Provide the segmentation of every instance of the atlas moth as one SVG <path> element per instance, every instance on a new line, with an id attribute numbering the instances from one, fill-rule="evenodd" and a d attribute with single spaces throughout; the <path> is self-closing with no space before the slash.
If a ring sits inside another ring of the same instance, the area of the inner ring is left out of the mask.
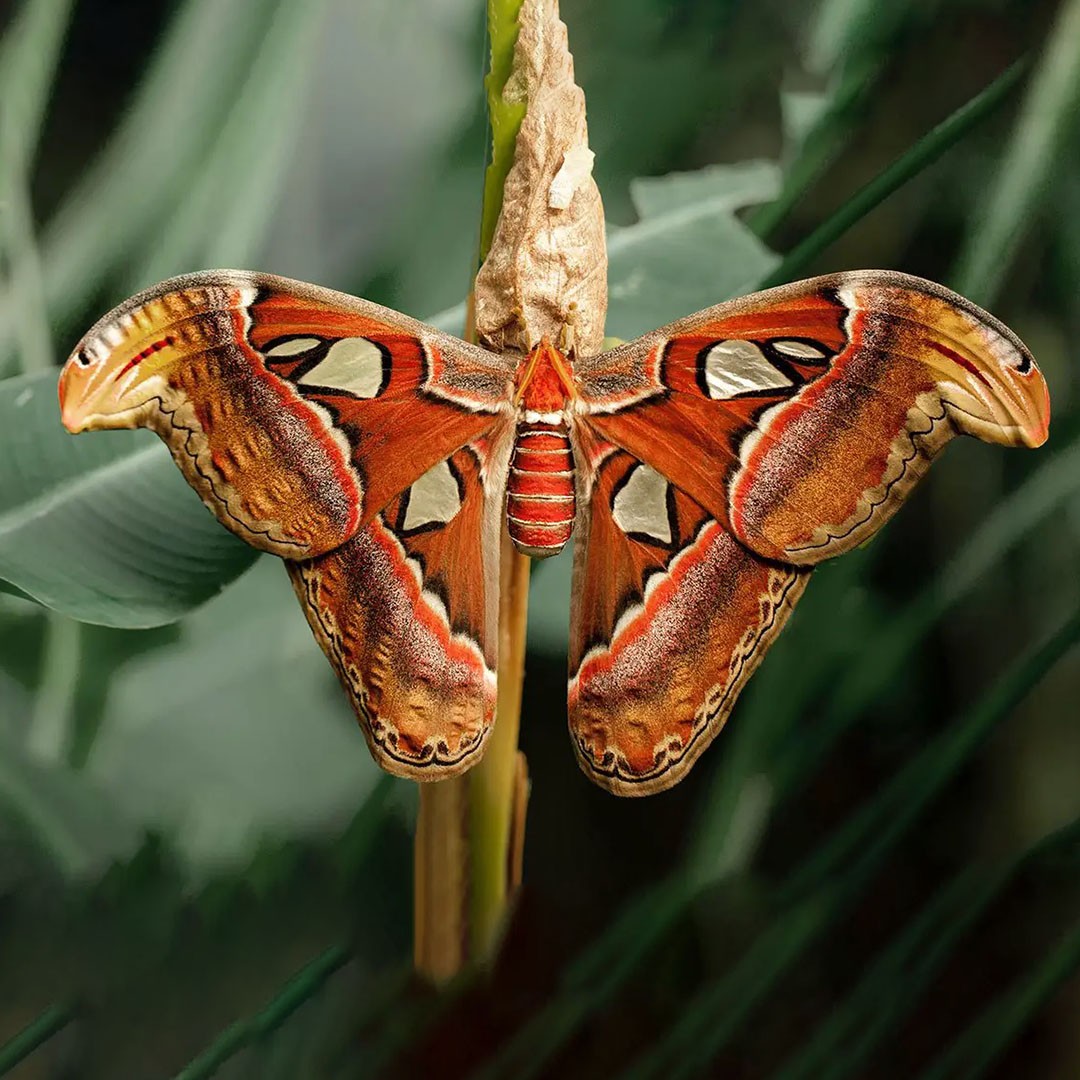
<path id="1" fill-rule="evenodd" d="M 70 431 L 145 426 L 159 433 L 188 481 L 224 526 L 252 545 L 282 558 L 315 636 L 339 675 L 377 762 L 393 774 L 434 781 L 464 772 L 482 756 L 495 713 L 501 529 L 530 557 L 552 556 L 575 537 L 567 704 L 577 759 L 590 778 L 619 795 L 648 794 L 677 783 L 721 729 L 738 694 L 785 623 L 816 565 L 865 541 L 893 514 L 943 445 L 961 432 L 1000 444 L 1037 447 L 1048 437 L 1047 385 L 1021 340 L 994 317 L 939 285 L 895 272 L 865 271 L 815 278 L 719 304 L 599 355 L 577 355 L 572 344 L 541 339 L 524 351 L 488 351 L 362 299 L 269 275 L 221 270 L 172 279 L 135 296 L 101 319 L 82 339 L 63 369 L 59 390 L 63 421 Z"/>

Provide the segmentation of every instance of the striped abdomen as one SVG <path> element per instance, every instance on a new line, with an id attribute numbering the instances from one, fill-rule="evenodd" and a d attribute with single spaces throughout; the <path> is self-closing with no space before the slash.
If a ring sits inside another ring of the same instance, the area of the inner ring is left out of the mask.
<path id="1" fill-rule="evenodd" d="M 574 475 L 573 459 L 566 424 L 522 421 L 518 426 L 508 482 L 507 516 L 509 532 L 517 547 L 524 553 L 538 558 L 558 554 L 572 534 L 575 514 Z"/>

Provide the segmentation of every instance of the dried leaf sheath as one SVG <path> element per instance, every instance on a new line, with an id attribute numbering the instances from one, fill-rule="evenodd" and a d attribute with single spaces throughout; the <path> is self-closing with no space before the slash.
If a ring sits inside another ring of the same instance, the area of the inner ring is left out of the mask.
<path id="1" fill-rule="evenodd" d="M 528 0 L 522 5 L 514 63 L 503 97 L 527 103 L 516 144 L 514 160 L 503 189 L 503 205 L 489 253 L 478 274 L 475 289 L 475 323 L 478 343 L 497 350 L 526 351 L 545 337 L 584 356 L 599 351 L 603 338 L 607 293 L 607 269 L 603 209 L 598 189 L 592 177 L 584 95 L 575 82 L 565 25 L 559 19 L 555 0 Z"/>

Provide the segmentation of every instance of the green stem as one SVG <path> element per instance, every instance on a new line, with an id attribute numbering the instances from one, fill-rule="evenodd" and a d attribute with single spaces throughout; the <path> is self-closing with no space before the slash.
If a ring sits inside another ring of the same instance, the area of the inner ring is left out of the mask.
<path id="1" fill-rule="evenodd" d="M 67 760 L 73 737 L 75 702 L 81 663 L 81 625 L 75 620 L 49 612 L 47 619 L 41 663 L 41 672 L 27 739 L 27 748 L 34 757 L 47 763 L 60 764 Z"/>
<path id="2" fill-rule="evenodd" d="M 777 268 L 762 283 L 762 288 L 783 283 L 797 278 L 818 255 L 895 191 L 923 171 L 1005 101 L 1021 78 L 1026 66 L 1025 61 L 1018 61 L 981 92 L 934 128 L 849 199 L 843 206 L 790 251 Z"/>
<path id="3" fill-rule="evenodd" d="M 523 759 L 517 748 L 523 678 L 529 570 L 529 560 L 516 552 L 504 533 L 500 572 L 498 696 L 494 727 L 482 761 L 465 776 L 421 786 L 415 850 L 414 967 L 435 982 L 447 982 L 471 963 L 483 963 L 493 956 L 519 877 L 527 782 Z M 485 80 L 491 138 L 491 161 L 485 173 L 479 251 L 481 261 L 488 255 L 502 203 L 504 182 L 513 162 L 514 146 L 526 104 L 505 102 L 502 95 L 511 67 L 522 0 L 487 0 L 487 22 L 491 68 Z M 470 302 L 467 334 L 473 334 L 472 306 Z"/>
<path id="4" fill-rule="evenodd" d="M 0 1048 L 0 1076 L 7 1074 L 74 1019 L 74 1009 L 67 1005 L 55 1005 L 48 1008 L 26 1027 Z"/>

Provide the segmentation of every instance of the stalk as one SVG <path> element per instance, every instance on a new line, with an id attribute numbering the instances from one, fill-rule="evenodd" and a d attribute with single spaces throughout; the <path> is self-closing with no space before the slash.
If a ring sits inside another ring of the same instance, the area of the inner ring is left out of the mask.
<path id="1" fill-rule="evenodd" d="M 563 342 L 570 327 L 575 355 L 590 355 L 601 347 L 606 300 L 606 255 L 602 204 L 591 174 L 584 97 L 575 82 L 565 26 L 559 21 L 557 0 L 487 0 L 490 72 L 485 80 L 491 136 L 491 156 L 485 179 L 480 235 L 480 265 L 468 307 L 469 337 L 492 350 L 521 356 L 540 341 Z M 500 564 L 498 695 L 495 722 L 483 760 L 465 776 L 422 788 L 416 845 L 415 968 L 436 983 L 452 978 L 466 967 L 492 960 L 521 879 L 528 782 L 526 763 L 517 746 L 521 710 L 530 560 L 518 553 L 504 531 Z"/>

